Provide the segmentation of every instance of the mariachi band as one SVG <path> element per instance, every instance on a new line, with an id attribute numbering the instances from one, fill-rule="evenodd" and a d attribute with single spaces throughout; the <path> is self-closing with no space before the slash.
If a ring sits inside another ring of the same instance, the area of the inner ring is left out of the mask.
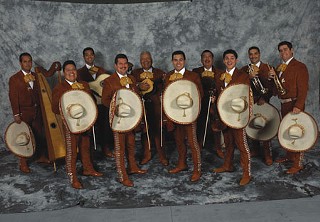
<path id="1" fill-rule="evenodd" d="M 287 155 L 274 161 L 278 163 L 291 162 L 292 166 L 285 173 L 295 174 L 303 169 L 303 153 L 315 145 L 318 135 L 318 127 L 314 118 L 304 111 L 308 87 L 309 75 L 305 64 L 293 58 L 293 46 L 289 41 L 279 42 L 278 49 L 282 63 L 275 68 L 260 60 L 260 49 L 255 46 L 249 48 L 248 53 L 250 64 L 237 69 L 238 55 L 232 48 L 223 52 L 224 71 L 214 67 L 214 54 L 209 50 L 204 50 L 201 55 L 202 66 L 191 71 L 186 69 L 186 54 L 182 51 L 176 51 L 171 54 L 173 70 L 167 73 L 158 68 L 154 68 L 151 53 L 147 51 L 141 52 L 140 57 L 141 68 L 135 69 L 129 72 L 129 62 L 126 54 L 118 54 L 114 61 L 115 72 L 111 75 L 94 63 L 95 55 L 94 50 L 90 47 L 83 49 L 84 66 L 77 70 L 76 65 L 72 60 L 65 61 L 62 66 L 59 62 L 54 62 L 48 71 L 39 66 L 32 72 L 32 56 L 28 53 L 22 53 L 19 58 L 21 69 L 9 79 L 9 94 L 14 120 L 7 128 L 5 136 L 6 145 L 19 159 L 19 169 L 25 173 L 30 173 L 28 162 L 33 157 L 39 162 L 54 163 L 57 158 L 65 157 L 66 171 L 72 187 L 78 189 L 84 188 L 77 176 L 76 164 L 79 151 L 83 167 L 82 175 L 99 177 L 104 174 L 95 170 L 90 150 L 93 145 L 96 150 L 99 145 L 106 157 L 115 159 L 118 181 L 125 186 L 130 187 L 135 185 L 128 175 L 135 174 L 146 174 L 147 170 L 138 166 L 146 164 L 152 159 L 152 147 L 155 147 L 160 163 L 164 166 L 169 166 L 169 161 L 165 151 L 164 130 L 173 134 L 178 154 L 178 162 L 167 172 L 174 174 L 187 170 L 187 146 L 191 151 L 193 169 L 190 181 L 195 182 L 201 180 L 201 151 L 210 137 L 214 139 L 214 147 L 219 157 L 223 159 L 223 165 L 212 171 L 216 173 L 232 172 L 235 146 L 240 150 L 240 163 L 243 172 L 240 181 L 241 186 L 248 184 L 251 179 L 251 157 L 258 155 L 261 142 L 265 164 L 269 166 L 273 164 L 271 141 L 277 135 L 281 146 L 285 150 Z M 136 160 L 135 133 L 140 131 L 143 154 L 143 158 L 138 165 Z M 51 90 L 45 78 L 53 75 L 56 71 L 59 76 L 59 83 Z M 272 96 L 278 96 L 281 103 L 281 113 L 269 103 Z M 60 71 L 61 67 L 64 75 L 62 80 Z"/>

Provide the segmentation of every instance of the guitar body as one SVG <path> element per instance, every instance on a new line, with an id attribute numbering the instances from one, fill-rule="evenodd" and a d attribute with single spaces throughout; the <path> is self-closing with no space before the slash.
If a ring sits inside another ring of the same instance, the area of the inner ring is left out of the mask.
<path id="1" fill-rule="evenodd" d="M 101 100 L 102 94 L 103 84 L 104 80 L 110 76 L 109 74 L 102 74 L 98 76 L 94 81 L 88 82 L 90 89 L 92 90 L 95 97 L 98 105 L 101 104 Z"/>

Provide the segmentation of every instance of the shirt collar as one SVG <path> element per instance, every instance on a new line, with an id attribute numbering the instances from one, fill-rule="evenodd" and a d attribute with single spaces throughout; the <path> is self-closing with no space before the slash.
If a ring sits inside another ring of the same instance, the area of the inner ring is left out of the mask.
<path id="1" fill-rule="evenodd" d="M 232 76 L 234 72 L 236 67 L 235 67 L 229 71 L 226 70 L 226 72 L 227 72 Z"/>
<path id="2" fill-rule="evenodd" d="M 257 65 L 255 66 L 260 67 L 261 63 L 261 61 L 260 61 L 257 63 L 252 65 Z M 252 64 L 252 63 L 251 62 L 251 64 Z"/>
<path id="3" fill-rule="evenodd" d="M 68 80 L 66 78 L 65 80 L 69 85 L 73 85 L 72 84 L 77 82 L 78 81 L 72 82 Z"/>
<path id="4" fill-rule="evenodd" d="M 285 62 L 283 61 L 284 64 L 288 65 L 293 58 L 292 56 L 287 62 Z"/>
<path id="5" fill-rule="evenodd" d="M 211 67 L 208 69 L 207 70 L 204 66 L 204 71 L 212 71 L 212 67 Z"/>
<path id="6" fill-rule="evenodd" d="M 152 74 L 153 68 L 151 66 L 148 70 L 144 69 L 142 70 L 145 72 L 151 72 Z"/>
<path id="7" fill-rule="evenodd" d="M 176 70 L 175 69 L 174 73 L 180 73 L 180 74 L 184 75 L 186 68 L 185 70 L 185 66 L 184 68 L 179 71 L 179 72 Z"/>
<path id="8" fill-rule="evenodd" d="M 31 71 L 28 73 L 23 70 L 20 71 L 22 71 L 24 75 L 31 74 Z"/>
<path id="9" fill-rule="evenodd" d="M 127 77 L 127 74 L 123 75 L 119 73 L 116 71 L 116 72 L 119 77 L 119 78 L 126 77 Z"/>
<path id="10" fill-rule="evenodd" d="M 91 66 L 87 64 L 84 65 L 88 68 L 86 69 L 89 69 L 95 65 L 93 65 Z"/>

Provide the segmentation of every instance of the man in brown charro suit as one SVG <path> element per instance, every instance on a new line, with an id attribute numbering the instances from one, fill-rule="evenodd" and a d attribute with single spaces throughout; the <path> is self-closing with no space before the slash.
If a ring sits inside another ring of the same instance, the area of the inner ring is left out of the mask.
<path id="1" fill-rule="evenodd" d="M 274 75 L 277 75 L 283 87 L 286 91 L 286 94 L 280 95 L 278 91 L 275 91 L 279 98 L 281 103 L 281 113 L 282 117 L 283 117 L 290 112 L 297 113 L 304 111 L 306 98 L 307 97 L 309 76 L 307 68 L 305 64 L 297 60 L 293 56 L 294 50 L 291 42 L 283 41 L 278 44 L 278 50 L 283 63 L 277 67 L 276 71 L 272 68 L 269 73 L 269 78 L 274 78 Z M 294 162 L 293 163 L 292 167 L 285 172 L 289 174 L 294 174 L 300 171 L 303 167 L 303 160 L 304 152 L 293 152 L 287 151 L 286 156 L 275 161 L 279 163 L 290 161 Z"/>
<path id="2" fill-rule="evenodd" d="M 113 145 L 113 138 L 111 129 L 109 125 L 109 118 L 108 111 L 105 106 L 101 104 L 97 104 L 98 110 L 98 117 L 95 125 L 96 129 L 97 139 L 105 156 L 108 157 L 114 157 L 114 155 L 110 149 Z M 78 69 L 78 80 L 84 81 L 89 83 L 93 81 L 102 74 L 107 74 L 105 69 L 94 64 L 95 57 L 95 53 L 92 47 L 88 47 L 83 50 L 83 56 L 85 64 L 82 68 Z"/>
<path id="3" fill-rule="evenodd" d="M 196 132 L 196 122 L 189 124 L 185 125 L 174 123 L 167 119 L 167 127 L 168 131 L 174 130 L 174 136 L 178 153 L 178 162 L 175 168 L 169 170 L 169 173 L 174 174 L 178 173 L 187 169 L 186 159 L 187 155 L 187 150 L 185 144 L 185 138 L 187 135 L 188 142 L 191 148 L 192 158 L 194 167 L 192 177 L 189 179 L 193 182 L 198 181 L 201 176 L 201 158 L 200 147 L 198 143 Z M 194 82 L 199 89 L 200 97 L 203 98 L 203 91 L 200 78 L 197 73 L 186 70 L 185 65 L 186 59 L 184 51 L 176 51 L 172 53 L 172 62 L 175 69 L 169 72 L 165 79 L 165 87 L 167 87 L 171 81 L 174 81 L 180 79 L 185 79 Z"/>
<path id="4" fill-rule="evenodd" d="M 77 146 L 81 155 L 81 161 L 83 165 L 83 175 L 88 176 L 93 176 L 98 177 L 103 175 L 103 174 L 95 170 L 91 161 L 90 154 L 90 138 L 89 131 L 79 134 L 74 134 L 70 132 L 68 128 L 64 125 L 65 134 L 66 142 L 66 155 L 65 159 L 66 163 L 66 170 L 73 188 L 79 189 L 83 188 L 82 184 L 78 180 L 76 171 L 77 153 Z M 59 107 L 59 103 L 62 96 L 65 92 L 74 89 L 79 89 L 83 90 L 87 92 L 91 95 L 91 91 L 88 84 L 83 81 L 77 81 L 77 72 L 75 63 L 71 59 L 63 63 L 63 69 L 65 80 L 55 86 L 52 93 L 52 111 L 56 114 L 60 115 Z"/>
<path id="5" fill-rule="evenodd" d="M 144 174 L 148 171 L 139 168 L 136 162 L 135 157 L 135 135 L 134 130 L 130 131 L 125 133 L 113 132 L 114 138 L 116 167 L 119 179 L 119 182 L 126 186 L 130 187 L 134 186 L 133 182 L 129 179 L 128 174 Z M 104 84 L 102 95 L 102 104 L 109 108 L 112 98 L 116 91 L 122 88 L 127 88 L 137 92 L 139 91 L 136 85 L 136 81 L 134 77 L 130 75 L 127 75 L 128 65 L 128 59 L 126 55 L 122 54 L 118 54 L 115 59 L 115 72 L 109 77 L 105 79 Z M 127 172 L 125 166 L 125 149 L 127 149 L 128 169 L 128 173 Z"/>
<path id="6" fill-rule="evenodd" d="M 234 149 L 234 145 L 236 145 L 240 152 L 240 162 L 243 169 L 243 175 L 240 181 L 240 185 L 245 185 L 249 183 L 251 179 L 250 155 L 250 151 L 247 143 L 245 129 L 235 129 L 228 127 L 223 130 L 224 139 L 226 147 L 225 159 L 223 165 L 219 168 L 213 170 L 217 173 L 228 172 L 232 172 L 234 169 L 233 165 Z M 236 68 L 236 65 L 238 56 L 235 50 L 230 49 L 223 52 L 223 61 L 226 67 L 226 73 L 220 73 L 215 76 L 217 90 L 219 95 L 224 89 L 229 84 L 234 84 L 239 83 L 246 84 L 250 86 L 250 82 L 249 77 L 246 73 Z"/>
<path id="7" fill-rule="evenodd" d="M 43 133 L 43 123 L 40 106 L 40 91 L 38 83 L 38 74 L 31 72 L 32 66 L 32 56 L 28 53 L 22 53 L 19 57 L 20 64 L 21 70 L 9 78 L 9 98 L 11 105 L 14 117 L 14 121 L 19 124 L 22 121 L 26 122 L 31 128 L 35 136 L 36 141 L 37 145 L 36 154 L 36 158 L 38 158 L 38 162 L 48 162 L 48 158 L 46 156 L 46 145 L 45 136 Z M 27 163 L 27 158 L 19 157 L 20 161 L 19 166 L 20 170 L 25 173 L 29 173 L 30 169 Z M 56 70 L 56 65 L 54 62 L 48 72 L 46 70 L 43 74 L 46 76 L 51 76 Z"/>
<path id="8" fill-rule="evenodd" d="M 198 73 L 200 77 L 204 93 L 204 96 L 202 100 L 201 107 L 201 111 L 197 123 L 197 133 L 199 145 L 202 146 L 205 131 L 205 127 L 208 109 L 208 105 L 210 93 L 215 93 L 216 88 L 214 81 L 214 75 L 218 72 L 222 72 L 213 66 L 214 60 L 214 54 L 209 50 L 204 50 L 201 54 L 201 63 L 204 65 L 201 67 L 195 68 L 191 71 Z M 208 124 L 209 127 L 206 129 L 213 134 L 214 140 L 214 146 L 218 156 L 223 159 L 224 158 L 224 154 L 221 148 L 221 132 L 211 132 L 210 122 Z M 215 95 L 210 95 L 213 96 Z M 207 134 L 208 136 L 208 131 Z"/>
<path id="9" fill-rule="evenodd" d="M 131 72 L 131 75 L 133 75 L 137 81 L 140 90 L 143 95 L 144 102 L 146 113 L 148 127 L 148 131 L 150 139 L 150 144 L 148 143 L 147 136 L 146 132 L 143 133 L 141 139 L 144 150 L 144 157 L 140 164 L 144 164 L 148 163 L 151 159 L 151 145 L 154 138 L 154 144 L 158 153 L 160 162 L 162 165 L 167 166 L 168 162 L 164 151 L 161 146 L 160 136 L 161 132 L 161 103 L 160 98 L 163 87 L 163 78 L 165 74 L 162 70 L 152 67 L 152 57 L 150 52 L 146 51 L 140 53 L 140 58 L 141 68 L 136 69 Z M 143 130 L 146 130 L 146 124 Z"/>
<path id="10" fill-rule="evenodd" d="M 264 63 L 260 59 L 260 50 L 257 46 L 253 46 L 248 49 L 248 53 L 249 57 L 251 63 L 241 68 L 241 70 L 249 74 L 249 78 L 251 79 L 257 76 L 262 84 L 268 90 L 264 95 L 255 87 L 251 80 L 251 88 L 253 92 L 254 99 L 254 103 L 256 103 L 259 105 L 263 105 L 266 101 L 268 104 L 273 93 L 272 87 L 274 86 L 268 81 L 269 65 Z M 269 166 L 273 163 L 272 155 L 271 140 L 262 142 L 263 146 L 263 152 L 265 160 L 265 164 Z M 252 140 L 251 155 L 252 157 L 258 155 L 260 142 L 256 140 Z M 250 70 L 249 68 L 250 65 Z"/>

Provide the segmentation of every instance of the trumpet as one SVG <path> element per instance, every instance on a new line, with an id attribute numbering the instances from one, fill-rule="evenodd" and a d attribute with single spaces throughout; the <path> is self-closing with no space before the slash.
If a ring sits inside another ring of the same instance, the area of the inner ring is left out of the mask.
<path id="1" fill-rule="evenodd" d="M 268 93 L 268 88 L 265 88 L 262 84 L 258 76 L 254 76 L 251 80 L 251 81 L 253 84 L 255 88 L 261 95 L 266 95 L 264 94 Z M 252 74 L 254 72 L 254 68 L 249 64 L 248 65 L 248 70 L 249 74 Z"/>
<path id="2" fill-rule="evenodd" d="M 277 75 L 278 74 L 275 74 L 273 79 L 277 89 L 278 93 L 282 96 L 286 94 L 287 92 L 285 88 L 283 86 Z M 267 64 L 270 71 L 271 69 L 268 63 Z"/>

